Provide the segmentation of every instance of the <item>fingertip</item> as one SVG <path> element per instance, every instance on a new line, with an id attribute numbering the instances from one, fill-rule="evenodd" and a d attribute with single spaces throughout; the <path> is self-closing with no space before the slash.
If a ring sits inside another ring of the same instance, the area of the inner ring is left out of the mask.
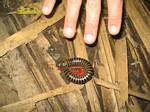
<path id="1" fill-rule="evenodd" d="M 44 5 L 43 3 L 42 11 L 44 15 L 49 15 L 51 12 L 55 4 L 56 0 L 44 0 Z"/>
<path id="2" fill-rule="evenodd" d="M 65 29 L 64 27 L 63 33 L 66 38 L 72 38 L 74 36 L 75 32 L 71 27 L 66 27 Z"/>
<path id="3" fill-rule="evenodd" d="M 84 42 L 87 44 L 93 44 L 95 41 L 96 37 L 95 37 L 91 34 L 85 34 L 84 38 Z"/>
<path id="4" fill-rule="evenodd" d="M 45 15 L 49 15 L 51 11 L 49 7 L 47 6 L 43 6 L 42 9 L 43 14 Z"/>
<path id="5" fill-rule="evenodd" d="M 116 26 L 118 25 L 110 25 L 108 28 L 110 34 L 113 35 L 117 35 L 119 33 L 120 29 L 120 28 Z"/>

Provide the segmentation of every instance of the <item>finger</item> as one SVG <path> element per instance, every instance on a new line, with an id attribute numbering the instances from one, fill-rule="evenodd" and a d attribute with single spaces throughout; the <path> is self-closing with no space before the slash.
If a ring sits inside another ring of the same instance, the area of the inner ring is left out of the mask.
<path id="1" fill-rule="evenodd" d="M 55 4 L 56 0 L 45 0 L 43 6 L 42 11 L 44 15 L 49 15 L 51 12 Z"/>
<path id="2" fill-rule="evenodd" d="M 100 15 L 101 5 L 101 0 L 87 0 L 86 9 L 86 17 L 85 30 L 84 39 L 85 43 L 90 44 L 94 43 L 96 39 L 97 35 L 97 33 L 99 22 Z"/>
<path id="3" fill-rule="evenodd" d="M 64 32 L 63 30 L 64 36 L 65 36 L 69 38 L 72 38 L 74 36 L 76 28 L 76 26 L 79 14 L 80 8 L 82 1 L 83 0 L 68 0 L 67 3 L 67 9 L 65 19 L 64 28 Z"/>
<path id="4" fill-rule="evenodd" d="M 108 4 L 108 27 L 110 34 L 115 35 L 119 33 L 121 25 L 122 18 L 122 14 L 123 0 L 107 0 Z"/>

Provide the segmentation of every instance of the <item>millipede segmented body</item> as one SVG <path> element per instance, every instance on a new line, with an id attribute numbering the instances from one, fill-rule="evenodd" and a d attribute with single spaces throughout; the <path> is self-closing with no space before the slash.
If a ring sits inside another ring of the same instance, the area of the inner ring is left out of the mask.
<path id="1" fill-rule="evenodd" d="M 63 75 L 70 81 L 77 84 L 84 84 L 90 80 L 91 80 L 93 75 L 94 75 L 94 70 L 92 66 L 89 61 L 86 60 L 81 58 L 69 58 L 71 59 L 67 59 L 58 63 L 57 62 L 57 66 L 61 71 L 62 75 Z"/>

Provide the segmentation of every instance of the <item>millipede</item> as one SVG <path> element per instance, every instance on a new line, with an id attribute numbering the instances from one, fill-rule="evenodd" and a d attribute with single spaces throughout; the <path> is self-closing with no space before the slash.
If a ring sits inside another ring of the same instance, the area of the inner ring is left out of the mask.
<path id="1" fill-rule="evenodd" d="M 58 63 L 56 65 L 61 72 L 62 75 L 66 77 L 69 81 L 74 83 L 77 84 L 84 84 L 91 80 L 93 75 L 94 75 L 94 70 L 92 66 L 89 61 L 86 60 L 81 58 L 68 58 L 70 59 L 66 59 L 62 61 L 61 61 Z"/>

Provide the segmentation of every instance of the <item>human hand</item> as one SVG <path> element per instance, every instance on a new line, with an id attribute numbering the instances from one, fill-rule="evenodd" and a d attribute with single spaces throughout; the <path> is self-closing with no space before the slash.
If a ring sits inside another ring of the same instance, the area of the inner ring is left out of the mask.
<path id="1" fill-rule="evenodd" d="M 101 8 L 101 0 L 87 0 L 86 7 L 86 18 L 84 36 L 84 42 L 87 44 L 91 44 L 95 42 L 97 35 L 98 28 L 100 16 Z M 64 36 L 66 36 L 68 38 L 72 38 L 75 34 L 76 30 L 76 26 L 80 10 L 80 7 L 82 3 L 82 0 L 67 0 L 67 7 L 65 19 L 64 26 L 64 31 L 63 29 Z M 123 0 L 107 0 L 108 6 L 108 28 L 109 32 L 111 35 L 115 35 L 119 33 L 121 25 L 122 18 L 122 14 Z M 42 10 L 45 15 L 49 15 L 51 12 L 53 8 L 56 1 L 57 0 L 45 0 L 44 3 Z"/>

